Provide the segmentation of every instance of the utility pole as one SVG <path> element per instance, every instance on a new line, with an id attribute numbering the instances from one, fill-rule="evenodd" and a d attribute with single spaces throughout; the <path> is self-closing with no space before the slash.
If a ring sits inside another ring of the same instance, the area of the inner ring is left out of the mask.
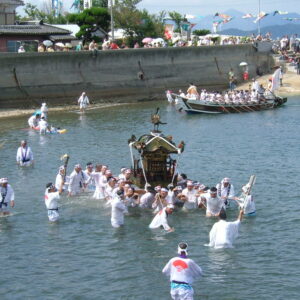
<path id="1" fill-rule="evenodd" d="M 259 9 L 258 12 L 258 19 L 259 17 L 258 24 L 258 35 L 262 34 L 261 33 L 260 24 L 260 18 L 261 6 L 261 2 L 260 1 L 262 0 L 258 0 L 259 7 L 257 8 Z"/>
<path id="2" fill-rule="evenodd" d="M 110 0 L 110 6 L 111 22 L 111 31 L 112 39 L 114 42 L 114 23 L 113 14 L 113 10 L 114 0 Z"/>

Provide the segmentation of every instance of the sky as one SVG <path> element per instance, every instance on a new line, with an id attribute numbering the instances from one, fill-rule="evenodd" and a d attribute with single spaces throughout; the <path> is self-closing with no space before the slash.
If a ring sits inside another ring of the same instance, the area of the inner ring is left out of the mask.
<path id="1" fill-rule="evenodd" d="M 257 14 L 260 1 L 261 5 L 261 11 L 270 12 L 277 10 L 300 13 L 300 0 L 146 0 L 142 0 L 138 6 L 141 9 L 145 9 L 152 13 L 157 13 L 163 10 L 168 11 L 176 11 L 182 14 L 188 14 L 200 16 L 206 16 L 218 12 L 222 13 L 230 9 L 235 9 L 247 13 Z M 64 11 L 70 11 L 70 8 L 74 0 L 63 0 Z M 28 2 L 42 7 L 42 3 L 50 0 L 24 0 L 25 4 Z M 21 14 L 22 9 L 20 6 L 16 11 Z"/>

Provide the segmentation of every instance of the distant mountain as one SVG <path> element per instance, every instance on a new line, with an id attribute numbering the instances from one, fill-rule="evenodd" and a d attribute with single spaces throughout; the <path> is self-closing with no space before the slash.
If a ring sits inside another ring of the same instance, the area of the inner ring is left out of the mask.
<path id="1" fill-rule="evenodd" d="M 261 32 L 264 36 L 267 32 L 270 32 L 273 39 L 279 38 L 285 35 L 289 35 L 298 34 L 299 38 L 300 36 L 300 24 L 293 24 L 289 23 L 291 24 L 279 25 L 269 26 L 263 27 L 261 28 Z M 257 34 L 257 28 L 253 30 L 246 31 L 234 28 L 230 28 L 230 29 L 223 30 L 219 32 L 220 34 L 229 35 L 248 36 L 252 34 L 253 33 Z"/>
<path id="2" fill-rule="evenodd" d="M 244 19 L 241 17 L 247 13 L 242 12 L 232 9 L 233 10 L 228 10 L 224 12 L 220 12 L 228 15 L 234 18 L 231 21 L 225 24 L 221 24 L 219 27 L 219 31 L 224 31 L 234 29 L 238 29 L 244 31 L 257 31 L 257 27 L 258 25 L 253 22 L 256 18 Z M 300 21 L 287 21 L 282 18 L 300 18 L 300 14 L 296 13 L 290 13 L 286 15 L 278 15 L 273 16 L 273 11 L 265 13 L 271 13 L 260 21 L 261 28 L 264 27 L 279 25 L 291 25 L 300 24 Z M 212 30 L 212 25 L 214 21 L 221 20 L 221 18 L 211 15 L 203 18 L 197 19 L 191 19 L 190 21 L 197 24 L 193 29 L 207 29 Z"/>

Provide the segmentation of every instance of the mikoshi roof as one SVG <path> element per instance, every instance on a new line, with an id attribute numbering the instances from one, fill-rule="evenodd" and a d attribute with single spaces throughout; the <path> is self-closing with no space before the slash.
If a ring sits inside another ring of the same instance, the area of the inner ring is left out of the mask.
<path id="1" fill-rule="evenodd" d="M 143 152 L 154 152 L 159 149 L 163 149 L 164 150 L 168 153 L 180 153 L 180 149 L 176 147 L 176 145 L 167 137 L 161 134 L 146 134 L 142 136 L 141 136 L 138 141 L 134 142 L 133 146 L 139 151 L 143 150 Z"/>

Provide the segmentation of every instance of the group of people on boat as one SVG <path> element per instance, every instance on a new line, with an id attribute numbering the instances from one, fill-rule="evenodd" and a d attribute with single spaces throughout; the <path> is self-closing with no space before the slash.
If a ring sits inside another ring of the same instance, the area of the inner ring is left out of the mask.
<path id="1" fill-rule="evenodd" d="M 181 90 L 179 90 L 179 97 L 180 97 L 192 100 L 197 100 L 202 102 L 206 104 L 219 105 L 253 105 L 257 104 L 266 103 L 265 92 L 266 91 L 264 87 L 258 83 L 256 79 L 253 79 L 252 83 L 249 87 L 249 90 L 228 90 L 223 92 L 215 91 L 210 92 L 203 88 L 199 94 L 197 88 L 194 84 L 191 83 L 188 89 L 186 94 Z M 172 102 L 178 103 L 179 98 L 174 100 L 172 96 L 171 91 L 167 91 L 167 97 L 169 102 L 174 103 Z"/>

